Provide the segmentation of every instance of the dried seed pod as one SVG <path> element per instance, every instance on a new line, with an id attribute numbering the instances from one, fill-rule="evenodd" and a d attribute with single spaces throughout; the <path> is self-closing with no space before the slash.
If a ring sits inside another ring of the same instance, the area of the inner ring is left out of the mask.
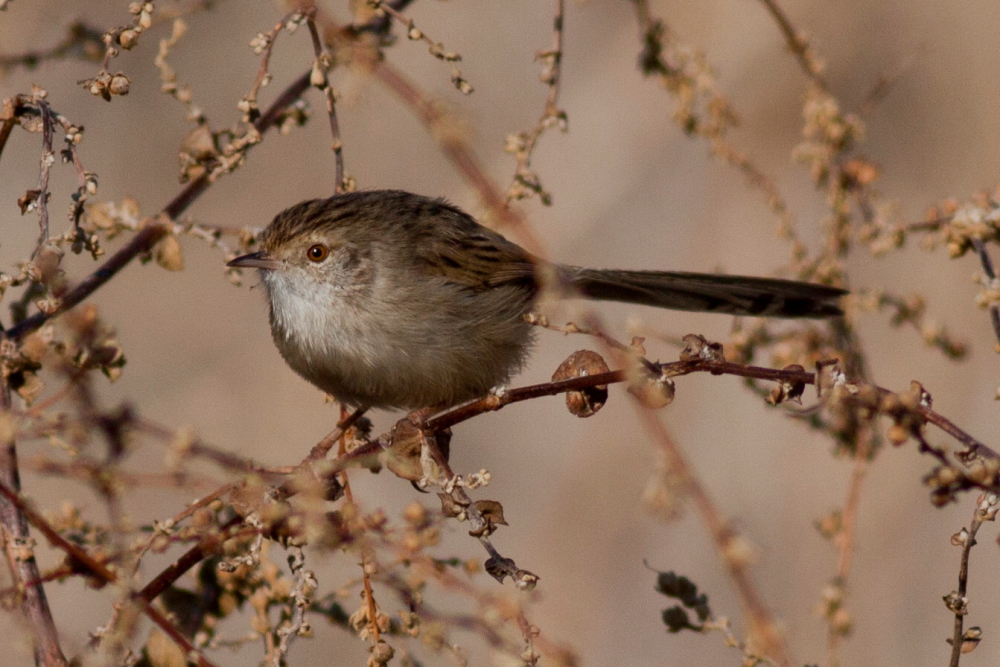
<path id="1" fill-rule="evenodd" d="M 801 405 L 801 397 L 805 388 L 805 383 L 797 382 L 782 381 L 771 392 L 766 401 L 772 405 L 777 405 L 786 401 L 793 401 Z M 804 372 L 804 368 L 800 365 L 796 364 L 785 366 L 783 370 L 788 371 Z"/>
<path id="2" fill-rule="evenodd" d="M 130 89 L 130 79 L 124 74 L 120 72 L 112 76 L 107 86 L 108 91 L 113 95 L 123 96 L 128 94 Z"/>
<path id="3" fill-rule="evenodd" d="M 470 531 L 470 535 L 474 537 L 478 537 L 492 534 L 499 525 L 508 525 L 504 518 L 502 505 L 498 502 L 493 500 L 484 499 L 473 502 L 474 509 L 479 512 L 484 522 L 483 526 L 477 530 Z"/>
<path id="4" fill-rule="evenodd" d="M 441 508 L 442 514 L 446 517 L 453 517 L 457 518 L 461 521 L 466 519 L 466 507 L 455 499 L 452 495 L 445 493 L 437 493 L 441 503 Z"/>
<path id="5" fill-rule="evenodd" d="M 557 369 L 551 378 L 553 382 L 572 378 L 602 374 L 610 370 L 603 358 L 597 353 L 590 350 L 579 350 L 568 357 Z M 566 402 L 568 410 L 573 414 L 579 417 L 584 418 L 592 416 L 604 406 L 608 397 L 607 385 L 598 385 L 593 387 L 572 391 L 566 393 Z"/>
<path id="6" fill-rule="evenodd" d="M 686 343 L 686 347 L 681 352 L 679 356 L 681 361 L 692 361 L 696 360 L 713 361 L 725 361 L 723 347 L 721 343 L 709 341 L 701 335 L 695 334 L 688 334 L 681 339 Z"/>

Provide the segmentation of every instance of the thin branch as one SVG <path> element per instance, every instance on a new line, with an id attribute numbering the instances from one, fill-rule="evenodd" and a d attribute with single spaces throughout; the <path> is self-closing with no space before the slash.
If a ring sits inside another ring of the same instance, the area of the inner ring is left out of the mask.
<path id="1" fill-rule="evenodd" d="M 332 58 L 321 38 L 315 22 L 315 8 L 307 17 L 307 23 L 311 36 L 315 57 L 315 61 L 311 74 L 311 84 L 322 91 L 325 97 L 331 132 L 332 140 L 331 146 L 335 157 L 335 192 L 339 194 L 348 189 L 345 183 L 345 174 L 341 135 L 336 112 L 336 94 L 329 82 L 328 73 L 332 66 L 333 62 Z"/>
<path id="2" fill-rule="evenodd" d="M 985 244 L 982 239 L 973 237 L 972 244 L 976 251 L 980 260 L 983 270 L 989 281 L 996 283 L 997 276 L 991 259 Z M 989 307 L 990 317 L 996 338 L 1000 343 L 1000 304 L 996 303 L 992 303 Z"/>
<path id="3" fill-rule="evenodd" d="M 966 651 L 966 637 L 963 632 L 964 618 L 968 611 L 967 591 L 969 571 L 969 561 L 972 547 L 976 545 L 976 534 L 984 521 L 995 519 L 1000 501 L 994 494 L 984 494 L 977 499 L 973 517 L 967 529 L 963 529 L 952 537 L 952 544 L 962 546 L 958 589 L 944 597 L 945 603 L 954 614 L 953 635 L 950 641 L 952 648 L 949 667 L 958 667 L 962 654 L 975 647 L 979 640 L 978 635 L 971 636 L 972 645 Z M 972 633 L 976 628 L 970 628 L 968 632 Z"/>
<path id="4" fill-rule="evenodd" d="M 48 213 L 49 183 L 51 168 L 55 161 L 55 156 L 53 152 L 53 116 L 52 111 L 48 104 L 38 96 L 32 102 L 39 109 L 42 121 L 43 147 L 36 198 L 39 217 L 39 238 L 31 257 L 36 258 L 49 236 L 49 217 Z"/>
<path id="5" fill-rule="evenodd" d="M 437 59 L 450 64 L 452 69 L 451 81 L 457 90 L 463 94 L 468 95 L 475 91 L 473 86 L 465 79 L 456 63 L 462 60 L 461 55 L 455 52 L 447 51 L 442 43 L 434 41 L 421 30 L 417 28 L 413 20 L 404 16 L 396 6 L 404 3 L 383 2 L 383 0 L 366 0 L 374 8 L 376 17 L 381 13 L 387 14 L 407 28 L 407 39 L 424 41 L 427 45 L 429 53 Z"/>
<path id="6" fill-rule="evenodd" d="M 25 52 L 17 55 L 0 55 L 0 72 L 22 66 L 31 70 L 46 60 L 74 57 L 95 62 L 99 61 L 104 47 L 102 31 L 90 27 L 79 21 L 75 21 L 67 29 L 67 36 L 57 45 L 51 48 Z"/>
<path id="7" fill-rule="evenodd" d="M 36 663 L 45 667 L 64 667 L 68 664 L 59 642 L 58 633 L 42 583 L 42 579 L 33 550 L 21 557 L 14 553 L 18 544 L 29 545 L 31 540 L 29 531 L 28 518 L 19 503 L 17 494 L 21 488 L 16 443 L 12 438 L 9 442 L 0 442 L 0 487 L 11 492 L 11 496 L 0 500 L 0 520 L 3 546 L 11 565 L 15 583 L 22 591 L 21 607 L 34 633 L 34 650 Z M 0 384 L 0 413 L 11 408 L 11 395 L 8 383 L 4 379 Z M 37 586 L 28 584 L 37 581 Z"/>
<path id="8" fill-rule="evenodd" d="M 226 538 L 228 532 L 243 522 L 243 517 L 235 516 L 210 534 L 206 536 L 161 572 L 134 596 L 138 599 L 147 602 L 151 602 L 189 570 L 204 559 L 216 553 L 219 546 Z"/>
<path id="9" fill-rule="evenodd" d="M 507 190 L 507 200 L 527 198 L 535 194 L 539 195 L 541 202 L 547 206 L 552 202 L 548 192 L 544 189 L 538 176 L 531 168 L 532 155 L 538 141 L 548 128 L 556 126 L 565 132 L 567 125 L 566 112 L 558 107 L 558 96 L 561 78 L 561 63 L 563 55 L 563 39 L 565 0 L 555 0 L 553 23 L 553 43 L 550 49 L 536 54 L 536 59 L 544 61 L 544 66 L 540 78 L 548 87 L 548 94 L 543 111 L 537 123 L 531 130 L 508 137 L 506 150 L 516 156 L 517 163 L 513 179 Z"/>
<path id="10" fill-rule="evenodd" d="M 818 58 L 808 40 L 799 33 L 783 11 L 778 5 L 776 0 L 760 0 L 777 24 L 786 42 L 787 47 L 797 59 L 802 70 L 813 83 L 822 90 L 826 91 L 828 87 L 826 82 L 822 76 L 823 65 Z"/>
<path id="11" fill-rule="evenodd" d="M 872 425 L 866 425 L 860 431 L 858 445 L 854 454 L 854 463 L 847 494 L 841 514 L 841 525 L 836 537 L 839 554 L 836 572 L 834 578 L 835 585 L 843 592 L 846 588 L 846 583 L 850 574 L 858 522 L 862 484 L 867 475 L 873 440 Z M 831 667 L 839 665 L 838 649 L 841 641 L 845 635 L 845 628 L 833 622 L 833 618 L 828 618 L 828 662 Z M 842 606 L 842 600 L 837 606 Z"/>
<path id="12" fill-rule="evenodd" d="M 371 635 L 371 644 L 373 648 L 380 640 L 380 631 L 378 625 L 378 610 L 372 587 L 371 578 L 369 567 L 372 557 L 370 551 L 363 543 L 360 548 L 364 598 L 367 608 L 368 618 Z M 340 472 L 340 479 L 344 489 L 345 501 L 348 507 L 353 509 L 356 515 L 357 509 L 348 476 L 348 471 L 345 469 Z M 347 444 L 346 433 L 347 426 L 337 426 L 340 433 L 338 440 L 338 457 L 345 457 Z M 341 405 L 341 425 L 351 420 L 356 421 L 358 414 L 364 411 L 356 410 L 348 416 L 343 405 Z"/>

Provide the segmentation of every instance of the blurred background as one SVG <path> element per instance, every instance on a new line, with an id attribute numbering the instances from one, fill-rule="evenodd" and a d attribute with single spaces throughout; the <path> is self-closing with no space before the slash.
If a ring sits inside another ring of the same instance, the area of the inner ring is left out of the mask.
<path id="1" fill-rule="evenodd" d="M 622 388 L 613 386 L 607 407 L 588 421 L 567 414 L 561 397 L 529 401 L 456 427 L 451 462 L 459 473 L 489 469 L 494 479 L 483 496 L 501 501 L 509 524 L 493 539 L 500 550 L 542 578 L 528 616 L 547 638 L 573 647 L 588 665 L 737 664 L 740 656 L 717 636 L 667 635 L 659 616 L 668 601 L 654 591 L 655 568 L 687 574 L 742 634 L 740 605 L 704 525 L 689 507 L 679 522 L 665 523 L 645 512 L 640 500 L 657 453 Z M 672 99 L 636 68 L 641 43 L 632 3 L 568 2 L 560 104 L 569 114 L 569 132 L 544 135 L 533 164 L 554 200 L 550 208 L 533 201 L 520 206 L 552 258 L 580 265 L 770 274 L 789 260 L 762 195 L 671 123 Z M 880 191 L 911 221 L 944 197 L 967 198 L 999 181 L 1000 4 L 985 0 L 888 2 L 785 0 L 783 7 L 825 60 L 832 92 L 849 111 L 862 102 L 880 76 L 904 73 L 869 120 L 861 152 L 881 169 Z M 117 331 L 129 362 L 120 380 L 100 388 L 105 402 L 128 401 L 159 423 L 189 427 L 212 443 L 271 465 L 293 465 L 336 423 L 337 409 L 285 366 L 270 341 L 264 295 L 251 277 L 238 289 L 224 277 L 222 253 L 185 237 L 182 273 L 134 263 L 91 299 Z M 831 442 L 766 405 L 732 377 L 680 377 L 675 402 L 659 413 L 722 511 L 755 547 L 754 581 L 781 622 L 798 664 L 825 661 L 826 626 L 815 610 L 838 557 L 812 524 L 844 502 L 853 462 L 833 457 Z M 864 482 L 854 566 L 847 586 L 855 630 L 843 648 L 843 664 L 944 664 L 953 618 L 940 599 L 956 587 L 959 553 L 948 538 L 971 518 L 973 495 L 943 509 L 932 508 L 921 479 L 933 464 L 911 445 L 883 451 Z M 463 56 L 462 71 L 476 91 L 464 97 L 449 84 L 449 67 L 430 56 L 424 44 L 401 39 L 386 57 L 461 119 L 477 156 L 501 189 L 509 183 L 516 163 L 503 149 L 505 136 L 534 126 L 548 94 L 533 55 L 551 45 L 551 2 L 471 2 L 420 0 L 406 11 L 427 34 Z M 802 138 L 801 104 L 808 84 L 761 2 L 657 0 L 650 7 L 686 43 L 704 52 L 742 121 L 730 139 L 772 177 L 792 207 L 804 240 L 818 244 L 827 204 L 789 152 Z M 876 384 L 901 390 L 918 378 L 933 395 L 936 409 L 990 445 L 996 429 L 997 360 L 988 315 L 974 307 L 976 259 L 949 260 L 942 249 L 930 255 L 915 245 L 877 261 L 861 248 L 849 259 L 851 288 L 877 287 L 927 296 L 930 315 L 970 344 L 969 360 L 957 364 L 926 348 L 913 330 L 893 330 L 884 315 L 865 315 L 858 323 Z M 0 79 L 2 98 L 43 85 L 54 108 L 87 128 L 80 158 L 100 178 L 99 200 L 135 199 L 152 216 L 179 191 L 177 148 L 189 129 L 182 106 L 162 93 L 153 57 L 170 24 L 162 24 L 111 63 L 133 80 L 130 95 L 105 103 L 76 84 L 99 70 L 95 62 L 56 61 Z M 476 215 L 483 213 L 475 195 L 410 111 L 373 79 L 340 68 L 334 74 L 347 170 L 362 188 L 398 188 L 445 197 Z M 187 213 L 207 225 L 262 226 L 288 204 L 333 193 L 333 158 L 321 98 L 312 90 L 313 122 L 285 136 L 269 135 L 237 173 L 220 179 Z M 287 11 L 274 2 L 230 1 L 186 18 L 190 30 L 168 59 L 217 129 L 230 126 L 260 64 L 247 44 Z M 0 52 L 14 54 L 56 44 L 74 18 L 104 30 L 129 21 L 125 2 L 15 0 L 0 17 Z M 28 257 L 38 234 L 35 216 L 19 217 L 15 200 L 36 184 L 40 139 L 17 131 L 0 160 L 0 271 Z M 995 664 L 1000 658 L 996 530 L 987 525 L 972 556 L 970 625 L 982 626 L 986 638 L 967 664 Z M 613 334 L 626 341 L 641 325 L 675 338 L 691 332 L 725 340 L 732 319 L 602 303 L 598 309 Z M 47 586 L 67 652 L 76 652 L 108 616 L 111 597 L 75 582 Z M 291 664 L 362 664 L 368 652 L 358 638 L 317 623 L 317 638 L 294 645 Z M 392 517 L 415 498 L 433 504 L 396 477 L 358 472 L 351 479 L 361 508 L 385 507 Z M 263 107 L 313 60 L 307 32 L 280 36 L 272 60 L 273 83 L 261 94 Z M 515 385 L 546 381 L 563 357 L 594 342 L 541 330 L 534 359 Z M 189 499 L 186 494 L 141 487 L 128 495 L 136 523 L 172 515 Z M 66 499 L 100 509 L 84 488 L 26 473 L 24 489 L 48 509 Z M 51 208 L 54 229 L 61 229 L 76 174 L 57 167 Z M 330 557 L 310 563 L 325 588 L 358 574 L 355 562 Z M 461 526 L 451 525 L 442 554 L 483 555 Z M 253 665 L 260 658 L 256 648 L 214 655 L 220 664 Z M 95 268 L 89 258 L 70 255 L 62 266 L 77 280 Z M 453 635 L 478 665 L 488 652 L 467 634 Z M 674 359 L 676 348 L 649 340 L 649 358 Z M 351 19 L 345 1 L 321 3 L 335 18 Z M 376 434 L 399 416 L 374 413 Z M 378 601 L 392 614 L 399 604 L 388 592 Z M 48 447 L 37 443 L 23 449 L 27 457 Z M 425 654 L 426 664 L 444 663 L 443 655 Z"/>

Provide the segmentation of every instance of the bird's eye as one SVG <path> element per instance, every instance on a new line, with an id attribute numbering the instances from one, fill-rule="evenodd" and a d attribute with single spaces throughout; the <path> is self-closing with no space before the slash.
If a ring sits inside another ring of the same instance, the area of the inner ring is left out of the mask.
<path id="1" fill-rule="evenodd" d="M 309 260 L 316 263 L 324 261 L 329 256 L 329 250 L 327 246 L 323 244 L 315 244 L 308 248 L 306 254 Z"/>

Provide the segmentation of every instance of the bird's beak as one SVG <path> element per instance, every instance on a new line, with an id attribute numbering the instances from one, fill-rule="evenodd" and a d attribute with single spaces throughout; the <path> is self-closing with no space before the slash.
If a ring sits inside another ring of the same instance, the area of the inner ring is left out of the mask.
<path id="1" fill-rule="evenodd" d="M 236 258 L 228 262 L 226 266 L 234 268 L 254 268 L 266 270 L 275 270 L 279 269 L 281 265 L 280 261 L 274 258 L 264 251 L 261 251 L 244 255 Z"/>

